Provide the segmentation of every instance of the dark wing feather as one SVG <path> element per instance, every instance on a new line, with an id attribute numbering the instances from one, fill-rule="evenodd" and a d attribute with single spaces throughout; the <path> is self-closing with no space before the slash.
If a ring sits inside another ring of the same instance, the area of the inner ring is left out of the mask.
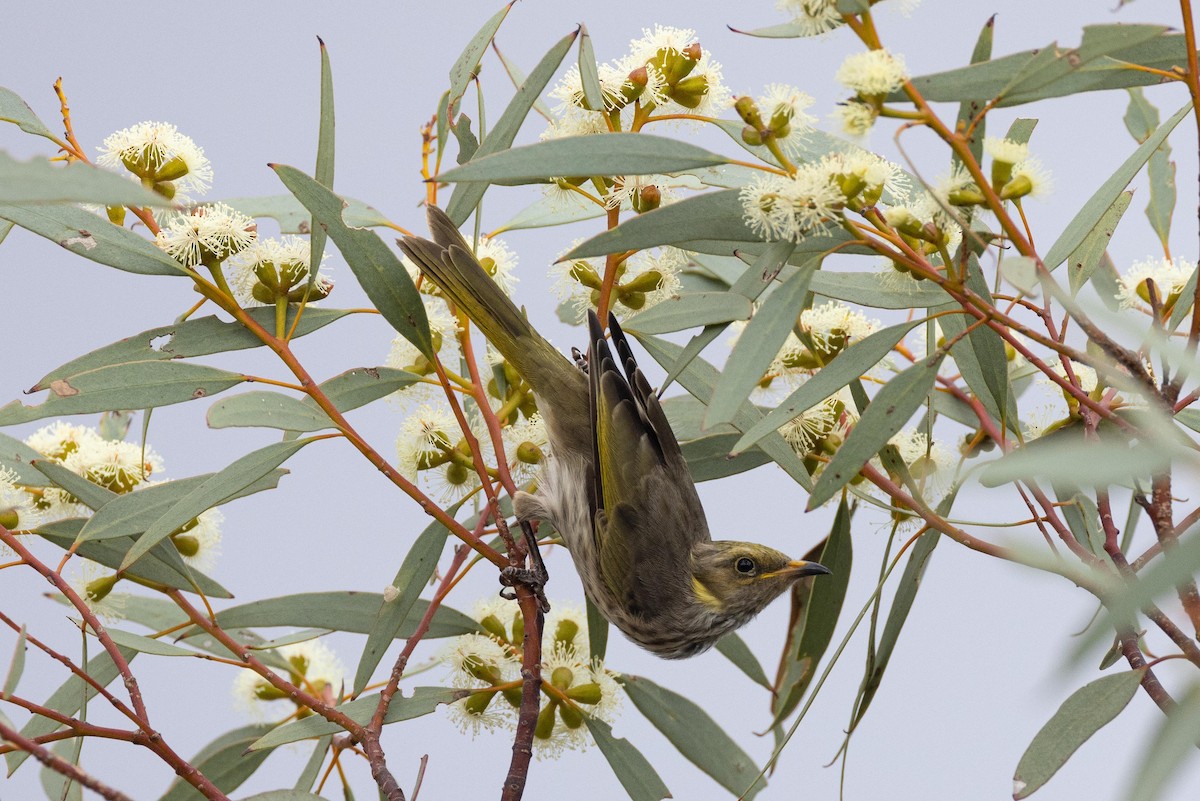
<path id="1" fill-rule="evenodd" d="M 634 359 L 628 343 L 614 317 L 609 319 L 621 370 L 594 314 L 588 317 L 590 334 L 589 373 L 595 464 L 591 498 L 601 575 L 609 588 L 631 611 L 650 616 L 669 607 L 690 567 L 691 549 L 696 543 L 710 539 L 702 508 L 676 439 L 656 397 Z"/>

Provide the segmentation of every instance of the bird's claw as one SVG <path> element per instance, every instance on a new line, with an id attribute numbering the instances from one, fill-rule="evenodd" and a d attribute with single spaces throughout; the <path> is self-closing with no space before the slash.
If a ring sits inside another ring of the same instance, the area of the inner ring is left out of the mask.
<path id="1" fill-rule="evenodd" d="M 512 588 L 521 585 L 529 587 L 534 593 L 543 614 L 549 612 L 550 606 L 544 592 L 544 586 L 549 578 L 544 566 L 533 568 L 523 568 L 511 566 L 501 569 L 499 576 L 500 583 L 506 588 L 500 591 L 500 596 L 508 600 L 516 600 L 516 593 Z"/>
<path id="2" fill-rule="evenodd" d="M 588 372 L 588 362 L 586 354 L 582 353 L 578 348 L 572 347 L 571 351 L 573 360 L 577 368 L 586 375 Z"/>

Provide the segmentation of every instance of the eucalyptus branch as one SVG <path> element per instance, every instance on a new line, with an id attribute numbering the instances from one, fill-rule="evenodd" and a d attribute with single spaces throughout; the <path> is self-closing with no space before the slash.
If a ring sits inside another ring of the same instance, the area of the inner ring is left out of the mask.
<path id="1" fill-rule="evenodd" d="M 95 792 L 108 801 L 134 801 L 131 797 L 105 784 L 70 762 L 58 756 L 43 746 L 12 729 L 0 721 L 0 739 L 10 742 L 42 763 L 48 768 Z M 225 799 L 225 795 L 221 794 L 209 798 Z"/>

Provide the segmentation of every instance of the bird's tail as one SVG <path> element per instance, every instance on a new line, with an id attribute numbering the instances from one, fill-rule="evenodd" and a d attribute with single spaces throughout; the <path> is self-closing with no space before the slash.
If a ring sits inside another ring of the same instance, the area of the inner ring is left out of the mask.
<path id="1" fill-rule="evenodd" d="M 427 208 L 428 224 L 434 241 L 407 235 L 398 242 L 402 250 L 460 311 L 470 318 L 492 344 L 525 380 L 540 399 L 550 401 L 564 419 L 587 420 L 587 382 L 575 366 L 531 326 L 523 314 L 504 293 L 475 258 L 469 245 L 447 215 L 434 205 Z"/>

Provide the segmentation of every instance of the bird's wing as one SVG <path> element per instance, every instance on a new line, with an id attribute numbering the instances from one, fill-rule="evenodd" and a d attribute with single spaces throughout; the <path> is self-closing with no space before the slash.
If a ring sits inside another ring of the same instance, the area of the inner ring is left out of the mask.
<path id="1" fill-rule="evenodd" d="M 594 314 L 589 315 L 590 334 L 589 377 L 593 432 L 594 470 L 591 499 L 601 574 L 612 592 L 631 607 L 649 610 L 660 607 L 654 592 L 674 583 L 664 580 L 672 565 L 689 565 L 692 546 L 710 538 L 698 495 L 677 441 L 656 396 L 636 364 L 627 341 L 614 316 L 609 318 L 615 357 Z"/>

